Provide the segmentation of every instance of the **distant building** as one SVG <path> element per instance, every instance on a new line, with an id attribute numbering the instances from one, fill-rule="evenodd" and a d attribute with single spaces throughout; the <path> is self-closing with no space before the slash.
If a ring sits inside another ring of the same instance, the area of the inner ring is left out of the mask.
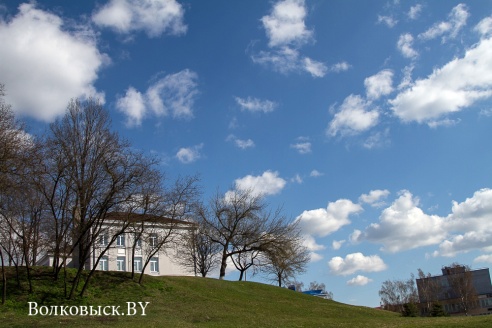
<path id="1" fill-rule="evenodd" d="M 483 315 L 492 314 L 492 288 L 489 270 L 488 268 L 467 271 L 464 266 L 459 266 L 455 267 L 442 267 L 442 275 L 425 278 L 416 279 L 417 289 L 418 290 L 421 314 L 425 316 L 429 314 L 429 309 L 428 304 L 436 300 L 441 303 L 446 312 L 451 315 L 465 315 L 464 302 L 466 297 L 462 297 L 463 294 L 472 293 L 475 295 L 468 295 L 470 301 L 467 304 L 469 315 Z M 466 291 L 460 295 L 457 289 L 456 285 L 461 285 L 459 288 Z M 471 285 L 467 284 L 471 281 Z"/>
<path id="2" fill-rule="evenodd" d="M 152 255 L 162 239 L 170 233 L 171 229 L 174 236 L 184 233 L 196 227 L 193 223 L 179 220 L 172 220 L 162 217 L 138 214 L 132 214 L 130 218 L 126 213 L 110 213 L 101 228 L 101 232 L 97 241 L 93 246 L 91 257 L 85 265 L 86 269 L 91 270 L 96 264 L 97 260 L 112 238 L 116 235 L 116 240 L 106 251 L 97 264 L 97 270 L 106 271 L 116 271 L 131 272 L 133 267 L 135 273 L 142 272 L 145 261 L 150 260 L 144 271 L 145 274 L 154 275 L 191 275 L 172 260 L 178 255 L 172 242 L 167 243 L 158 251 Z M 55 257 L 51 254 L 47 253 L 38 261 L 36 265 L 52 266 Z M 125 232 L 117 235 L 121 230 L 122 224 L 132 223 Z M 67 267 L 71 266 L 72 259 L 70 255 L 67 259 Z"/>

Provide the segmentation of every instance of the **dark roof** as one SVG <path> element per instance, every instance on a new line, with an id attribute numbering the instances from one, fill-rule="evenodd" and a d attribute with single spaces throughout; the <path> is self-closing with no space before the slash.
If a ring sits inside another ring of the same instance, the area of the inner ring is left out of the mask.
<path id="1" fill-rule="evenodd" d="M 133 212 L 127 213 L 129 212 L 111 212 L 106 215 L 105 219 L 108 220 L 129 221 L 134 222 L 144 222 L 155 223 L 174 224 L 187 225 L 191 226 L 196 224 L 195 222 L 187 221 L 183 220 L 173 219 L 167 217 L 150 214 L 133 213 Z"/>

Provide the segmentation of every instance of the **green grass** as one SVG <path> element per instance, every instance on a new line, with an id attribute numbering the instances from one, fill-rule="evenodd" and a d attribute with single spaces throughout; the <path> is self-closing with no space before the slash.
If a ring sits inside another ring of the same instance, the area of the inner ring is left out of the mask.
<path id="1" fill-rule="evenodd" d="M 329 301 L 298 293 L 282 288 L 251 282 L 222 281 L 214 279 L 190 277 L 154 277 L 146 276 L 142 286 L 130 280 L 127 273 L 99 272 L 94 276 L 86 297 L 68 301 L 63 298 L 63 284 L 53 282 L 46 268 L 36 268 L 34 284 L 35 294 L 29 295 L 16 287 L 15 279 L 9 278 L 9 292 L 7 304 L 0 306 L 0 326 L 5 327 L 169 327 L 492 327 L 492 316 L 431 318 L 404 318 L 394 313 L 363 307 L 351 306 L 333 301 Z M 38 302 L 38 306 L 44 305 L 111 306 L 121 306 L 120 312 L 126 312 L 126 302 L 150 302 L 146 309 L 146 316 L 28 316 L 28 301 Z M 24 280 L 21 288 L 27 288 Z M 71 277 L 74 271 L 69 271 Z"/>

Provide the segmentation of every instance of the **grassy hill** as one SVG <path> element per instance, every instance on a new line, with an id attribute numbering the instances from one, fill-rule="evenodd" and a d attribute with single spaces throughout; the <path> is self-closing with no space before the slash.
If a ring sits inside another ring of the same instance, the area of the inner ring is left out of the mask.
<path id="1" fill-rule="evenodd" d="M 30 295 L 18 288 L 14 279 L 9 278 L 7 303 L 0 307 L 0 326 L 5 327 L 132 327 L 417 327 L 492 327 L 492 317 L 402 318 L 398 314 L 363 307 L 351 306 L 333 301 L 329 301 L 298 293 L 282 288 L 251 282 L 221 281 L 214 279 L 191 277 L 145 277 L 142 286 L 130 280 L 127 273 L 105 272 L 98 272 L 92 281 L 87 297 L 70 301 L 63 299 L 63 286 L 60 282 L 55 284 L 45 268 L 36 268 L 34 284 L 35 293 Z M 29 301 L 38 303 L 38 307 L 43 305 L 84 306 L 120 306 L 121 316 L 28 316 L 29 311 L 28 306 Z M 140 309 L 135 316 L 126 316 L 127 302 L 150 302 L 145 309 L 146 315 L 142 317 Z"/>

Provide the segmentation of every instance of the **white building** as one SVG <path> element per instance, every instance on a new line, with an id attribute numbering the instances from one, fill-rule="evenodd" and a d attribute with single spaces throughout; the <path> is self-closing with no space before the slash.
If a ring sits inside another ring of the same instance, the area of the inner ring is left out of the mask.
<path id="1" fill-rule="evenodd" d="M 104 271 L 122 271 L 131 272 L 133 266 L 135 273 L 140 273 L 148 260 L 148 264 L 143 273 L 151 275 L 190 275 L 190 273 L 174 262 L 172 258 L 177 256 L 174 243 L 181 234 L 186 233 L 195 228 L 194 224 L 190 222 L 151 215 L 120 213 L 110 213 L 102 225 L 96 241 L 93 246 L 90 258 L 85 269 L 92 269 L 99 258 L 96 269 Z M 47 254 L 38 261 L 38 265 L 53 265 L 54 256 Z M 70 256 L 67 260 L 67 266 L 70 266 L 71 259 Z"/>

